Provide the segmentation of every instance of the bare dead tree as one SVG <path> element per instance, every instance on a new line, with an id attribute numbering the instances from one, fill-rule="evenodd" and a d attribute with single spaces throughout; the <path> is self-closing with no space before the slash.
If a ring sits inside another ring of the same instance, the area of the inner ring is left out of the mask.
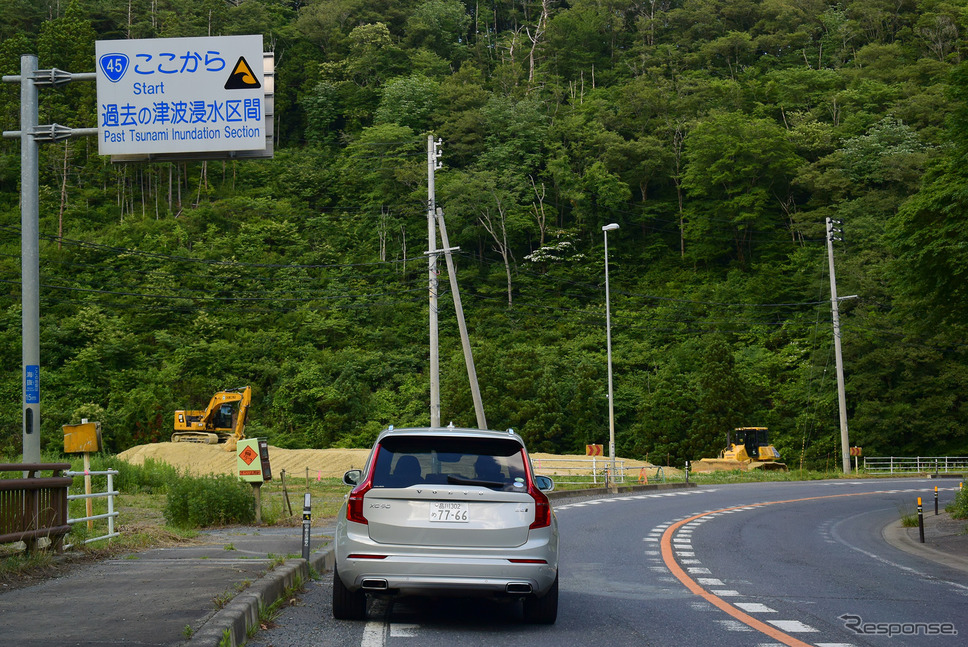
<path id="1" fill-rule="evenodd" d="M 540 40 L 545 30 L 548 18 L 550 0 L 542 0 L 542 9 L 536 26 L 535 26 L 533 34 L 530 28 L 526 28 L 526 33 L 532 44 L 529 56 L 529 73 L 528 82 L 533 84 L 535 73 L 535 65 L 536 51 Z"/>
<path id="2" fill-rule="evenodd" d="M 58 221 L 58 249 L 61 249 L 61 241 L 63 237 L 63 216 L 67 199 L 67 184 L 68 170 L 69 148 L 68 140 L 64 141 L 64 150 L 62 170 L 62 176 L 60 202 Z"/>
<path id="3" fill-rule="evenodd" d="M 381 261 L 386 261 L 386 252 L 390 211 L 390 210 L 386 205 L 381 205 L 381 212 L 378 220 L 377 229 L 379 240 L 379 256 Z"/>
<path id="4" fill-rule="evenodd" d="M 489 205 L 479 209 L 479 215 L 478 219 L 480 223 L 490 235 L 495 243 L 493 249 L 501 255 L 505 268 L 507 284 L 508 306 L 512 307 L 512 295 L 511 262 L 513 258 L 508 241 L 507 232 L 507 212 L 503 205 L 499 196 L 492 191 L 497 211 L 496 215 L 492 213 Z"/>
<path id="5" fill-rule="evenodd" d="M 676 190 L 678 205 L 678 214 L 680 237 L 680 253 L 682 258 L 684 258 L 684 215 L 683 200 L 682 177 L 682 162 L 683 142 L 685 135 L 681 123 L 676 123 L 673 135 L 673 154 L 674 168 L 672 178 Z"/>
<path id="6" fill-rule="evenodd" d="M 544 247 L 546 232 L 546 214 L 544 204 L 546 193 L 546 185 L 542 182 L 540 191 L 538 190 L 533 176 L 529 176 L 536 199 L 532 204 L 532 211 L 539 228 L 539 247 Z"/>

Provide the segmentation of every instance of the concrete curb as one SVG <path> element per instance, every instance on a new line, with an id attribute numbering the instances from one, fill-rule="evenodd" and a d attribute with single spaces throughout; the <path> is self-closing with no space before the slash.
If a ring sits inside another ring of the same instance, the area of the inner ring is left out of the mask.
<path id="1" fill-rule="evenodd" d="M 318 575 L 331 570 L 335 561 L 335 553 L 333 547 L 326 547 L 310 555 L 309 562 L 301 558 L 288 560 L 282 565 L 275 568 L 238 595 L 228 604 L 216 613 L 187 641 L 183 643 L 183 647 L 239 647 L 247 641 L 250 628 L 258 628 L 260 609 L 265 608 L 282 598 L 286 590 L 294 586 L 297 581 L 308 582 L 311 567 Z M 696 483 L 659 483 L 616 487 L 557 491 L 548 494 L 550 500 L 566 500 L 572 498 L 647 491 L 681 489 L 695 487 Z"/>
<path id="2" fill-rule="evenodd" d="M 258 629 L 260 609 L 266 608 L 284 596 L 287 589 L 293 587 L 298 581 L 307 582 L 310 578 L 310 568 L 318 574 L 331 569 L 335 560 L 333 547 L 326 547 L 310 555 L 309 562 L 301 558 L 288 560 L 283 564 L 275 568 L 238 595 L 228 604 L 212 616 L 199 631 L 183 644 L 186 647 L 238 647 L 248 640 L 250 627 Z"/>
<path id="3" fill-rule="evenodd" d="M 902 522 L 898 520 L 889 524 L 882 529 L 882 536 L 887 543 L 896 548 L 903 551 L 963 572 L 968 573 L 968 556 L 963 556 L 947 551 L 938 550 L 929 543 L 920 543 L 920 539 L 915 539 L 912 535 L 918 532 L 916 528 L 903 527 Z M 926 542 L 937 541 L 938 537 L 926 537 Z M 926 524 L 930 523 L 929 518 L 925 516 Z"/>

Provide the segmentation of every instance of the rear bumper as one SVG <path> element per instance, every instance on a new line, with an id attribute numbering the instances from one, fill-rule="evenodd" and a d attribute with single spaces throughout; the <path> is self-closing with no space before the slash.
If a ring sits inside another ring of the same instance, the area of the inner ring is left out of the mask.
<path id="1" fill-rule="evenodd" d="M 364 526 L 347 531 L 346 526 L 358 526 L 347 521 L 338 528 L 336 546 L 337 569 L 345 586 L 352 591 L 361 589 L 374 594 L 482 596 L 491 597 L 534 595 L 541 596 L 551 587 L 557 575 L 558 548 L 556 532 L 551 527 L 532 531 L 528 543 L 512 548 L 437 548 L 376 543 L 369 539 Z M 545 563 L 519 563 L 510 560 L 539 560 Z M 377 559 L 350 555 L 382 556 Z"/>

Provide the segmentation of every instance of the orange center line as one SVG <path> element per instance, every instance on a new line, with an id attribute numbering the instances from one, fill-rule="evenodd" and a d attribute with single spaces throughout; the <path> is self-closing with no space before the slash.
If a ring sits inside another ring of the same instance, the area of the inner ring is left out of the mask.
<path id="1" fill-rule="evenodd" d="M 701 513 L 675 523 L 664 531 L 661 540 L 661 554 L 665 564 L 675 577 L 693 593 L 700 596 L 735 619 L 768 636 L 773 639 L 791 647 L 814 647 L 771 626 L 758 620 L 702 587 L 685 572 L 675 559 L 672 546 L 672 537 L 679 528 L 688 523 L 709 515 L 746 508 L 778 504 L 887 493 L 885 491 L 869 492 L 838 494 L 770 502 L 764 502 L 727 508 Z"/>

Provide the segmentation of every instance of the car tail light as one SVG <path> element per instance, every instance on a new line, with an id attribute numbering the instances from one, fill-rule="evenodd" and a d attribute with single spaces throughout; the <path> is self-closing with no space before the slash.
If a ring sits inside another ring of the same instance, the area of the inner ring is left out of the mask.
<path id="1" fill-rule="evenodd" d="M 546 495 L 538 489 L 534 482 L 534 476 L 531 470 L 530 462 L 522 449 L 522 458 L 524 462 L 527 473 L 528 485 L 528 494 L 533 498 L 535 505 L 535 516 L 534 521 L 530 524 L 529 529 L 536 529 L 546 527 L 551 525 L 551 509 L 550 502 Z"/>
<path id="2" fill-rule="evenodd" d="M 347 500 L 347 520 L 353 522 L 363 524 L 369 524 L 364 514 L 364 499 L 365 495 L 372 487 L 372 476 L 373 470 L 371 469 L 365 480 L 355 487 L 350 493 Z M 373 457 L 373 466 L 378 457 L 380 448 L 378 447 Z"/>
<path id="3" fill-rule="evenodd" d="M 551 524 L 551 508 L 549 500 L 546 495 L 535 486 L 532 483 L 529 487 L 529 493 L 535 501 L 535 517 L 534 521 L 529 528 L 534 529 L 546 527 Z"/>

